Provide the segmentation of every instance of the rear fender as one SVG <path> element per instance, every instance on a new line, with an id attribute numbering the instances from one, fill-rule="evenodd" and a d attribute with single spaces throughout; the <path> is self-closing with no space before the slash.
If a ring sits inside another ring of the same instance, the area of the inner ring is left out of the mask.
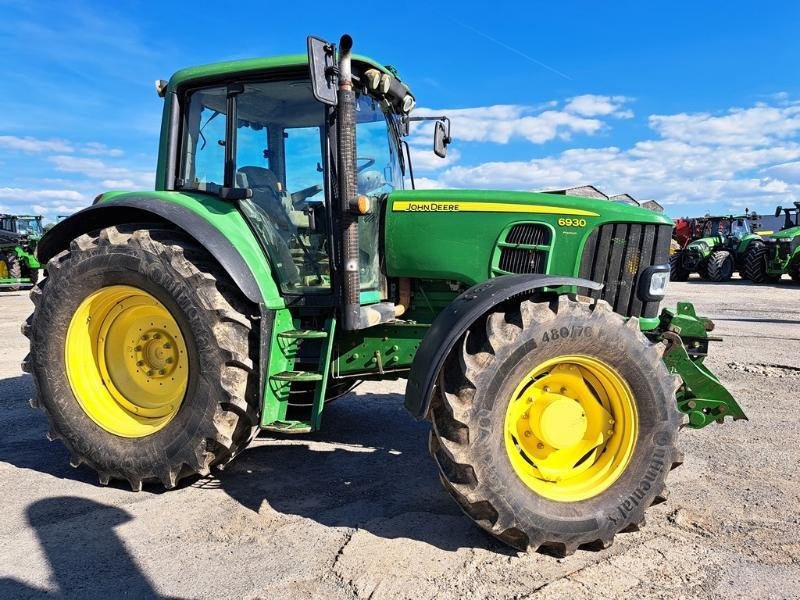
<path id="1" fill-rule="evenodd" d="M 256 304 L 266 304 L 268 308 L 283 308 L 283 302 L 269 271 L 269 265 L 262 253 L 252 251 L 258 246 L 252 233 L 241 215 L 238 231 L 231 231 L 231 214 L 227 218 L 225 233 L 213 224 L 214 217 L 221 218 L 219 214 L 210 212 L 199 202 L 195 211 L 184 205 L 151 197 L 126 195 L 91 206 L 58 223 L 41 239 L 37 248 L 37 257 L 42 264 L 63 250 L 68 248 L 71 241 L 82 234 L 125 223 L 156 223 L 180 229 L 208 251 L 228 274 L 247 299 Z M 251 238 L 252 244 L 233 243 L 232 238 Z M 243 255 L 245 250 L 250 250 L 247 261 Z M 231 211 L 239 213 L 232 205 Z"/>
<path id="2" fill-rule="evenodd" d="M 425 418 L 429 410 L 436 379 L 447 357 L 457 342 L 475 321 L 499 304 L 515 296 L 530 295 L 547 287 L 574 286 L 598 290 L 602 288 L 602 284 L 580 278 L 531 274 L 500 276 L 471 287 L 459 296 L 438 315 L 420 344 L 410 371 L 405 398 L 405 407 L 417 419 Z"/>

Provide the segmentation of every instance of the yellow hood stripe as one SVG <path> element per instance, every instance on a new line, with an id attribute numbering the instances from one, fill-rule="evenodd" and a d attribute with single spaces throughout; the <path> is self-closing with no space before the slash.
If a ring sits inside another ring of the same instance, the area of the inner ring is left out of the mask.
<path id="1" fill-rule="evenodd" d="M 392 209 L 397 212 L 503 212 L 570 215 L 596 217 L 598 213 L 585 210 L 555 206 L 526 204 L 465 201 L 398 201 L 393 202 Z"/>

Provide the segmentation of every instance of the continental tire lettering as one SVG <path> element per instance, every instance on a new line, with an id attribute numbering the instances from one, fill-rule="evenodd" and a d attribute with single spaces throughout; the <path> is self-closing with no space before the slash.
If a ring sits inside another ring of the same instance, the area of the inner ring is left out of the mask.
<path id="1" fill-rule="evenodd" d="M 648 465 L 647 470 L 642 480 L 636 488 L 618 507 L 618 511 L 622 519 L 626 518 L 641 502 L 653 485 L 664 471 L 666 465 L 664 459 L 666 456 L 666 452 L 663 448 L 658 448 L 654 451 L 654 455 Z M 613 522 L 618 522 L 614 515 L 608 517 Z"/>
<path id="2" fill-rule="evenodd" d="M 544 343 L 561 339 L 576 339 L 582 337 L 588 338 L 593 337 L 593 328 L 588 326 L 573 326 L 570 328 L 566 327 L 554 328 L 548 331 L 545 331 L 542 337 L 542 343 Z"/>

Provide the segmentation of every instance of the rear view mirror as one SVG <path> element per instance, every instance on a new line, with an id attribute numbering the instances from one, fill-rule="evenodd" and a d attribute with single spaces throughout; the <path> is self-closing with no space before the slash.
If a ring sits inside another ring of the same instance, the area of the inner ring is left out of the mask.
<path id="1" fill-rule="evenodd" d="M 779 217 L 780 216 L 783 209 L 782 206 L 778 206 L 775 211 L 775 217 Z"/>
<path id="2" fill-rule="evenodd" d="M 335 60 L 335 45 L 310 35 L 307 39 L 308 57 L 313 96 L 320 102 L 330 105 L 337 105 L 337 82 L 334 74 Z"/>
<path id="3" fill-rule="evenodd" d="M 433 152 L 441 158 L 445 158 L 446 154 L 446 148 L 450 141 L 449 133 L 443 121 L 439 120 L 435 122 Z"/>

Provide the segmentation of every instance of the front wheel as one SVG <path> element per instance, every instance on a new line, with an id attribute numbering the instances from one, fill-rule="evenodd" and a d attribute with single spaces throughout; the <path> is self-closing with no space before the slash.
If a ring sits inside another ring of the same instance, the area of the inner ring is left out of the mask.
<path id="1" fill-rule="evenodd" d="M 733 256 L 730 252 L 723 250 L 719 250 L 711 253 L 708 259 L 705 270 L 707 279 L 713 282 L 720 282 L 729 281 L 733 274 L 735 265 Z"/>
<path id="2" fill-rule="evenodd" d="M 541 548 L 559 555 L 569 554 L 579 547 L 607 547 L 619 531 L 642 525 L 646 508 L 665 497 L 665 477 L 681 456 L 675 445 L 680 419 L 674 395 L 675 381 L 661 361 L 662 346 L 652 344 L 640 333 L 635 317 L 626 322 L 603 301 L 591 305 L 564 296 L 551 302 L 525 301 L 489 315 L 470 329 L 445 363 L 431 410 L 432 429 L 430 447 L 445 486 L 466 513 L 490 533 L 519 550 Z"/>
<path id="3" fill-rule="evenodd" d="M 0 270 L 5 270 L 7 277 L 14 279 L 21 279 L 23 275 L 22 263 L 17 255 L 13 253 L 9 253 L 5 258 L 4 265 L 5 263 L 5 269 L 0 268 Z M 11 291 L 17 291 L 21 289 L 22 283 L 11 284 L 7 289 Z"/>
<path id="4" fill-rule="evenodd" d="M 678 250 L 674 254 L 670 256 L 670 280 L 673 281 L 683 282 L 688 281 L 691 272 L 683 266 L 683 258 L 682 251 Z"/>
<path id="5" fill-rule="evenodd" d="M 110 227 L 94 235 L 83 235 L 47 264 L 47 277 L 31 291 L 35 310 L 22 329 L 32 346 L 22 367 L 33 375 L 37 395 L 30 403 L 44 411 L 50 423 L 49 439 L 61 439 L 70 452 L 73 466 L 84 463 L 96 470 L 103 485 L 111 479 L 126 479 L 135 491 L 145 482 L 157 480 L 170 489 L 183 477 L 208 473 L 211 466 L 225 463 L 250 442 L 256 431 L 258 405 L 253 365 L 250 355 L 252 328 L 247 306 L 203 249 L 173 231 Z"/>

